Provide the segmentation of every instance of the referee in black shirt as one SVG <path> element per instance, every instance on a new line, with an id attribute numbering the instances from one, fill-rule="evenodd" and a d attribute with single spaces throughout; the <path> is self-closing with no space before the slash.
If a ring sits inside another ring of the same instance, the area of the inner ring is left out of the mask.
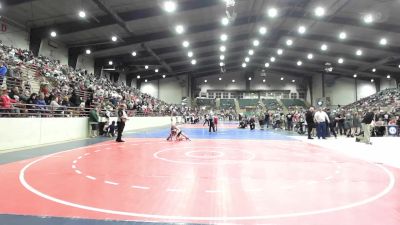
<path id="1" fill-rule="evenodd" d="M 116 142 L 124 142 L 126 141 L 122 140 L 122 135 L 125 125 L 125 123 L 128 119 L 128 117 L 125 110 L 127 108 L 125 104 L 121 104 L 119 108 L 117 113 L 118 117 L 117 124 L 117 137 Z"/>

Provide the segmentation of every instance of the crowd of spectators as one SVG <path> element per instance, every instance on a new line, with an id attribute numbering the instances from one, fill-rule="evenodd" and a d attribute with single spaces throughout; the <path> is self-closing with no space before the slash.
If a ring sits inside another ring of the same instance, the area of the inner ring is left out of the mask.
<path id="1" fill-rule="evenodd" d="M 388 132 L 387 126 L 396 125 L 400 128 L 400 89 L 392 88 L 394 89 L 387 89 L 348 105 L 344 106 L 339 106 L 334 109 L 319 107 L 317 114 L 323 112 L 327 114 L 326 125 L 326 135 L 351 137 L 358 136 L 362 131 L 362 121 L 367 112 L 373 110 L 377 112 L 374 115 L 374 124 L 373 135 L 380 136 L 385 136 Z M 289 107 L 287 114 L 279 110 L 255 113 L 254 116 L 249 116 L 241 115 L 239 119 L 242 123 L 242 128 L 251 121 L 258 121 L 262 129 L 265 126 L 274 128 L 297 132 L 301 134 L 305 133 L 308 127 L 314 128 L 313 125 L 308 126 L 308 123 L 322 124 L 317 120 L 322 119 L 317 115 L 315 118 L 314 111 L 310 114 L 310 110 L 308 111 L 303 107 Z M 309 122 L 306 121 L 308 112 Z"/>
<path id="2" fill-rule="evenodd" d="M 127 104 L 127 109 L 130 115 L 179 115 L 191 110 L 190 108 L 179 105 L 172 105 L 164 102 L 140 91 L 121 82 L 114 82 L 104 77 L 90 73 L 85 70 L 75 69 L 66 65 L 62 65 L 59 60 L 55 60 L 44 56 L 35 57 L 30 51 L 11 47 L 0 44 L 0 85 L 3 89 L 7 89 L 10 100 L 10 104 L 5 105 L 4 101 L 0 101 L 0 108 L 3 113 L 17 113 L 24 112 L 30 115 L 40 112 L 58 111 L 62 113 L 70 108 L 77 108 L 81 111 L 90 111 L 89 108 L 99 107 L 103 111 L 109 111 L 114 112 L 118 105 L 122 103 Z M 37 93 L 33 93 L 29 90 L 20 90 L 22 87 L 13 87 L 11 90 L 7 85 L 7 79 L 14 77 L 21 77 L 23 69 L 32 68 L 36 71 L 34 79 L 40 80 L 40 89 Z M 88 115 L 86 114 L 78 113 L 77 115 Z M 3 95 L 7 92 L 3 90 Z"/>
<path id="3" fill-rule="evenodd" d="M 343 107 L 344 110 L 353 110 L 364 111 L 369 108 L 375 108 L 379 109 L 381 113 L 386 113 L 392 116 L 400 115 L 400 89 L 390 88 L 391 89 L 386 89 L 377 93 L 350 104 Z"/>

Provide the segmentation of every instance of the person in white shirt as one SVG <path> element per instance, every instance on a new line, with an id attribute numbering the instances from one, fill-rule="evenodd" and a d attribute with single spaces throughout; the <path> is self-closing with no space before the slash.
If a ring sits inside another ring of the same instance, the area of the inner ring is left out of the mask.
<path id="1" fill-rule="evenodd" d="M 317 126 L 317 135 L 319 140 L 322 136 L 322 139 L 326 139 L 326 125 L 327 121 L 329 124 L 330 122 L 329 118 L 325 111 L 322 110 L 322 108 L 318 108 L 320 109 L 314 114 L 314 120 Z"/>

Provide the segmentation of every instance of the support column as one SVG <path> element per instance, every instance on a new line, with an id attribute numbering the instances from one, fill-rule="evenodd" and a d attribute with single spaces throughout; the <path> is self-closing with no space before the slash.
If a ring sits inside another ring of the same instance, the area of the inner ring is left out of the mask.
<path id="1" fill-rule="evenodd" d="M 137 90 L 140 90 L 141 86 L 141 82 L 142 84 L 141 79 L 136 79 L 136 86 Z"/>
<path id="2" fill-rule="evenodd" d="M 160 79 L 158 79 L 157 82 L 157 98 L 160 99 Z"/>
<path id="3" fill-rule="evenodd" d="M 355 89 L 355 101 L 358 101 L 358 85 L 357 78 L 354 79 Z"/>
<path id="4" fill-rule="evenodd" d="M 94 65 L 94 75 L 99 77 L 100 79 L 102 71 L 103 67 L 103 65 L 100 61 L 96 59 Z"/>
<path id="5" fill-rule="evenodd" d="M 310 92 L 309 90 L 310 94 L 310 102 L 312 106 L 314 102 L 313 96 L 313 92 L 312 83 L 313 85 L 312 77 L 310 78 L 308 78 L 308 85 Z"/>
<path id="6" fill-rule="evenodd" d="M 190 83 L 191 89 L 191 101 L 193 100 L 196 95 L 195 90 L 196 92 L 196 79 L 192 76 L 190 76 L 190 81 L 191 79 Z"/>
<path id="7" fill-rule="evenodd" d="M 245 82 L 246 86 L 245 89 L 246 91 L 250 91 L 251 80 L 250 82 L 248 79 L 249 75 L 248 77 L 246 74 L 244 78 L 246 83 Z"/>
<path id="8" fill-rule="evenodd" d="M 69 48 L 68 51 L 68 65 L 74 68 L 75 70 L 76 68 L 78 57 L 81 53 L 81 50 L 76 48 Z"/>
<path id="9" fill-rule="evenodd" d="M 31 29 L 30 32 L 29 49 L 33 54 L 33 55 L 37 57 L 39 54 L 40 47 L 41 45 L 42 37 L 42 33 L 40 31 L 33 29 Z"/>
<path id="10" fill-rule="evenodd" d="M 192 76 L 191 74 L 187 74 L 187 94 L 188 106 L 191 107 L 192 105 L 192 87 L 191 83 L 192 81 L 191 76 Z"/>
<path id="11" fill-rule="evenodd" d="M 375 79 L 375 83 L 374 81 L 375 84 L 376 92 L 380 92 L 381 88 L 380 90 L 380 86 L 381 80 L 379 79 Z"/>
<path id="12" fill-rule="evenodd" d="M 321 83 L 322 86 L 322 97 L 325 98 L 325 71 L 323 71 L 322 74 L 322 80 L 321 78 L 322 82 L 321 81 L 322 85 Z"/>

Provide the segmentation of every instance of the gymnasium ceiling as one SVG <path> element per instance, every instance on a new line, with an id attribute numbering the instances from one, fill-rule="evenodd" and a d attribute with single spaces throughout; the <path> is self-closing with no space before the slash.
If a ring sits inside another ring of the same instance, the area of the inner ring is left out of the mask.
<path id="1" fill-rule="evenodd" d="M 71 52 L 85 53 L 89 48 L 96 61 L 96 65 L 123 70 L 132 76 L 140 75 L 142 79 L 159 79 L 164 74 L 171 76 L 188 73 L 201 77 L 212 74 L 219 75 L 221 71 L 221 61 L 226 72 L 239 71 L 246 76 L 252 76 L 261 72 L 308 76 L 321 73 L 327 62 L 332 63 L 334 75 L 353 77 L 355 73 L 360 78 L 368 79 L 379 77 L 399 78 L 400 60 L 400 0 L 235 0 L 233 6 L 227 7 L 225 0 L 172 0 L 176 5 L 176 10 L 170 13 L 165 10 L 164 0 L 2 0 L 2 15 L 30 28 L 33 34 L 54 39 L 67 45 Z M 232 18 L 227 25 L 223 25 L 221 20 L 227 16 L 226 11 L 236 14 L 236 18 Z M 184 32 L 180 35 L 176 31 L 176 25 L 182 25 Z M 87 14 L 83 19 L 78 15 L 83 10 Z M 183 41 L 189 41 L 189 47 L 183 47 Z M 57 33 L 57 37 L 49 37 L 52 31 Z M 260 33 L 260 28 L 265 28 L 266 34 Z M 223 33 L 227 38 L 226 42 L 221 40 Z M 326 45 L 327 51 L 321 50 L 321 45 Z M 193 53 L 193 58 L 188 57 L 189 50 Z M 116 42 L 111 40 L 112 36 L 118 37 Z M 222 44 L 226 49 L 224 53 L 220 49 Z M 250 48 L 254 51 L 254 55 L 249 55 Z M 303 28 L 304 33 L 299 32 L 299 26 Z M 313 58 L 308 60 L 308 54 L 312 54 Z M 271 57 L 275 57 L 275 61 L 271 63 Z M 192 60 L 196 60 L 196 64 L 192 66 Z M 273 18 L 274 8 L 277 15 Z M 319 7 L 318 16 L 315 10 Z M 136 57 L 131 53 L 136 51 Z M 224 60 L 219 59 L 224 54 Z M 341 58 L 344 63 L 338 63 Z M 114 62 L 111 67 L 109 61 Z M 249 63 L 245 61 L 248 56 Z"/>

